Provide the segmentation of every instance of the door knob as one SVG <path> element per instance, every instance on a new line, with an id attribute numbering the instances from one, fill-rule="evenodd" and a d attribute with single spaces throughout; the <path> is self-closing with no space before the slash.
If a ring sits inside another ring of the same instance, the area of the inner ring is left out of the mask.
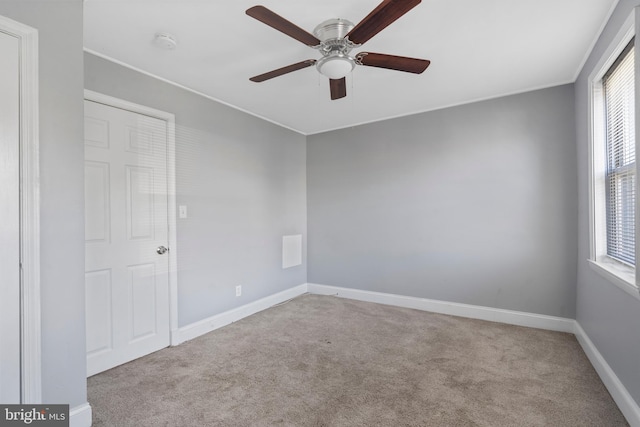
<path id="1" fill-rule="evenodd" d="M 157 253 L 161 255 L 167 252 L 169 250 L 164 246 L 159 246 L 156 250 Z"/>

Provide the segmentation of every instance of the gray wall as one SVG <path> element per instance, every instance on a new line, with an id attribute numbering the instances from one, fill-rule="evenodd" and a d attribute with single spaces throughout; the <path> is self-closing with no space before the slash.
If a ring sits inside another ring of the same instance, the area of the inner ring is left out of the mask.
<path id="1" fill-rule="evenodd" d="M 282 236 L 288 234 L 303 234 L 303 243 L 306 239 L 306 137 L 90 54 L 85 54 L 85 88 L 176 114 L 177 202 L 188 206 L 188 219 L 178 219 L 178 241 L 179 325 L 183 326 L 244 304 L 306 282 L 306 261 L 300 266 L 282 270 Z M 235 285 L 242 285 L 243 297 L 235 297 Z"/>
<path id="2" fill-rule="evenodd" d="M 573 318 L 575 314 L 576 251 L 577 231 L 576 221 L 577 197 L 573 85 L 567 85 L 311 136 L 307 146 L 309 282 Z"/>
<path id="3" fill-rule="evenodd" d="M 82 0 L 46 1 L 2 0 L 0 4 L 0 14 L 38 29 L 39 33 L 40 141 L 41 215 L 41 287 L 42 309 L 42 371 L 43 401 L 50 403 L 68 403 L 73 407 L 86 402 L 84 283 L 84 216 L 82 95 L 83 91 L 82 26 Z"/>
<path id="4" fill-rule="evenodd" d="M 579 196 L 579 228 L 577 296 L 577 320 L 619 378 L 636 401 L 640 403 L 640 370 L 637 365 L 640 360 L 640 336 L 637 331 L 640 320 L 640 302 L 615 286 L 590 269 L 587 263 L 589 255 L 588 198 L 588 94 L 587 81 L 596 64 L 634 7 L 640 4 L 639 0 L 620 0 L 604 31 L 587 61 L 575 84 L 576 124 Z"/>

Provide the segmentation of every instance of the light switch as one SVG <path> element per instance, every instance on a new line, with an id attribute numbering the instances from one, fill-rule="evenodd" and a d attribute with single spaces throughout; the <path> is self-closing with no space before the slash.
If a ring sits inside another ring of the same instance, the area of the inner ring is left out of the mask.
<path id="1" fill-rule="evenodd" d="M 184 219 L 187 218 L 187 206 L 185 205 L 180 205 L 179 208 L 179 217 L 180 219 Z"/>

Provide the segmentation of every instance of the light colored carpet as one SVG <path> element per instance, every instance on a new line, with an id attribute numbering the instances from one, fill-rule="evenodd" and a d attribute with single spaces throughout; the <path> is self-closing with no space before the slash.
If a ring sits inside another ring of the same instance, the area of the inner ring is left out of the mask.
<path id="1" fill-rule="evenodd" d="M 387 426 L 622 426 L 627 423 L 587 359 L 573 335 L 488 322 L 325 296 L 305 295 L 173 348 L 169 348 L 89 378 L 88 399 L 93 408 L 94 426 Z"/>

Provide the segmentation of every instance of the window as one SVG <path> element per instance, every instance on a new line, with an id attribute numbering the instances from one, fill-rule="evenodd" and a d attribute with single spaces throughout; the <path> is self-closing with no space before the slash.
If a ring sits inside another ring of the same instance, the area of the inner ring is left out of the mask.
<path id="1" fill-rule="evenodd" d="M 635 265 L 635 178 L 636 174 L 635 161 L 634 63 L 634 39 L 632 39 L 602 79 L 605 118 L 606 150 L 606 167 L 605 171 L 607 255 L 614 259 L 632 266 Z"/>
<path id="2" fill-rule="evenodd" d="M 640 231 L 636 229 L 636 184 L 637 180 L 635 150 L 635 62 L 634 54 L 635 30 L 634 14 L 632 13 L 589 77 L 590 124 L 589 147 L 589 199 L 590 243 L 589 266 L 612 283 L 639 299 L 640 292 L 636 282 L 636 236 Z"/>

